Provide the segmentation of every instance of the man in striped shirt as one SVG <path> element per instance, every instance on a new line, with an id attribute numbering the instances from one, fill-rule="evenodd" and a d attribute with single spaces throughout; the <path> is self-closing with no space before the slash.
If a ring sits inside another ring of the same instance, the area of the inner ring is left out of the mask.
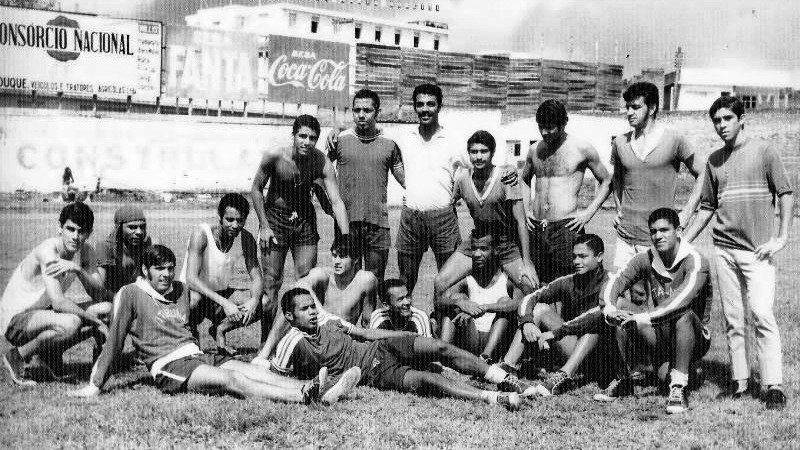
<path id="1" fill-rule="evenodd" d="M 670 208 L 659 208 L 651 213 L 648 220 L 652 245 L 650 249 L 633 257 L 624 268 L 612 276 L 603 291 L 604 313 L 607 323 L 616 327 L 617 341 L 621 356 L 618 378 L 611 383 L 605 392 L 595 395 L 595 401 L 612 401 L 620 396 L 633 394 L 633 385 L 629 375 L 627 341 L 635 333 L 641 336 L 650 349 L 659 378 L 665 381 L 669 375 L 669 393 L 666 410 L 668 414 L 682 413 L 688 409 L 687 388 L 689 381 L 690 365 L 703 357 L 710 346 L 710 333 L 707 327 L 712 301 L 708 262 L 689 242 L 680 238 L 680 220 L 676 211 Z M 647 282 L 653 302 L 653 309 L 637 313 L 617 308 L 617 301 L 623 292 L 642 281 Z"/>
<path id="2" fill-rule="evenodd" d="M 370 317 L 369 328 L 412 332 L 424 337 L 432 337 L 430 318 L 425 312 L 413 306 L 411 297 L 405 285 L 401 280 L 394 278 L 383 281 L 379 287 L 379 295 L 384 307 L 374 311 Z"/>
<path id="3" fill-rule="evenodd" d="M 755 347 L 760 366 L 761 381 L 765 389 L 764 400 L 768 409 L 781 409 L 785 407 L 786 397 L 782 390 L 782 352 L 778 325 L 773 312 L 776 283 L 775 254 L 785 247 L 791 227 L 794 194 L 778 151 L 767 144 L 747 137 L 744 132 L 744 104 L 735 97 L 721 97 L 712 104 L 709 114 L 717 132 L 725 145 L 711 154 L 706 165 L 706 175 L 702 192 L 700 212 L 685 234 L 686 241 L 692 241 L 715 215 L 712 234 L 719 292 L 726 321 L 728 345 L 732 363 L 732 381 L 729 392 L 722 394 L 733 398 L 741 397 L 748 389 L 750 371 L 747 360 L 745 341 L 745 316 L 743 296 L 747 296 L 747 304 L 754 317 L 756 343 Z M 776 237 L 774 231 L 775 199 L 779 200 L 780 228 Z"/>

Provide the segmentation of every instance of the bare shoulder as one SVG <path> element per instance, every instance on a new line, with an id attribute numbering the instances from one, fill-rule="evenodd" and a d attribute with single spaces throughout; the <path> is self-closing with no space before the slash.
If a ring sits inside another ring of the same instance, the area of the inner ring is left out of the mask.
<path id="1" fill-rule="evenodd" d="M 53 237 L 45 240 L 35 247 L 32 252 L 36 257 L 39 263 L 44 263 L 58 258 L 58 244 L 61 238 Z"/>
<path id="2" fill-rule="evenodd" d="M 598 157 L 598 152 L 594 145 L 587 140 L 583 138 L 579 137 L 572 137 L 573 140 L 572 143 L 573 148 L 587 159 L 594 159 Z"/>
<path id="3" fill-rule="evenodd" d="M 364 293 L 376 289 L 378 282 L 376 276 L 372 272 L 362 269 L 357 272 L 354 281 Z"/>

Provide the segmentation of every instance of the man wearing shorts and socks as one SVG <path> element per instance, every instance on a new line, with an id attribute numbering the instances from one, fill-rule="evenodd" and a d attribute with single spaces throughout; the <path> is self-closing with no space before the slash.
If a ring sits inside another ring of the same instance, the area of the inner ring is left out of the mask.
<path id="1" fill-rule="evenodd" d="M 263 293 L 261 270 L 258 261 L 258 254 L 255 240 L 251 233 L 244 229 L 249 212 L 249 203 L 245 197 L 237 193 L 230 193 L 223 196 L 218 204 L 219 223 L 212 225 L 204 223 L 192 232 L 179 280 L 190 288 L 190 328 L 197 339 L 197 326 L 207 317 L 212 323 L 209 332 L 216 343 L 218 354 L 236 356 L 239 352 L 226 344 L 226 332 L 247 325 L 257 318 L 259 314 L 261 297 Z M 235 303 L 234 295 L 235 291 L 230 285 L 236 262 L 243 260 L 251 280 L 250 299 L 242 304 Z"/>
<path id="2" fill-rule="evenodd" d="M 613 275 L 603 291 L 604 313 L 607 323 L 616 327 L 618 347 L 622 358 L 617 379 L 611 382 L 605 392 L 595 395 L 595 401 L 612 401 L 621 396 L 634 394 L 630 376 L 627 339 L 632 335 L 639 335 L 648 343 L 659 380 L 670 382 L 666 410 L 667 414 L 678 414 L 687 411 L 690 369 L 705 355 L 710 346 L 710 333 L 708 329 L 712 300 L 708 261 L 688 242 L 680 238 L 681 228 L 678 213 L 670 208 L 659 208 L 648 217 L 652 246 L 647 252 L 635 255 L 624 268 Z M 644 312 L 634 313 L 617 304 L 619 297 L 634 285 L 644 281 L 649 286 L 654 308 Z"/>
<path id="3" fill-rule="evenodd" d="M 536 271 L 541 282 L 548 283 L 559 277 L 571 274 L 573 270 L 573 259 L 572 250 L 577 238 L 584 232 L 584 227 L 595 214 L 610 192 L 611 177 L 601 162 L 598 152 L 590 143 L 565 132 L 568 119 L 565 106 L 556 100 L 546 100 L 537 108 L 536 119 L 543 140 L 531 147 L 526 158 L 522 176 L 523 205 L 525 209 L 528 227 L 531 231 L 530 251 Z M 578 197 L 587 167 L 600 184 L 592 203 L 582 212 L 578 212 Z M 531 180 L 535 176 L 536 180 L 534 197 L 531 202 Z"/>
<path id="4" fill-rule="evenodd" d="M 424 337 L 433 337 L 429 316 L 423 311 L 413 306 L 411 297 L 401 279 L 387 279 L 380 284 L 378 290 L 383 307 L 374 311 L 370 317 L 369 328 L 387 330 L 412 332 Z"/>
<path id="5" fill-rule="evenodd" d="M 462 373 L 480 377 L 491 383 L 498 383 L 509 377 L 516 378 L 495 366 L 490 366 L 474 355 L 438 340 L 422 337 L 412 333 L 360 328 L 327 313 L 319 313 L 315 301 L 306 289 L 296 288 L 285 292 L 280 304 L 292 328 L 277 346 L 278 350 L 271 364 L 274 371 L 304 377 L 325 365 L 331 374 L 335 375 L 348 365 L 361 367 L 362 373 L 361 384 L 387 390 L 436 394 L 502 405 L 511 410 L 519 409 L 520 395 L 514 392 L 502 392 L 481 390 L 462 382 L 444 377 L 440 374 L 414 369 L 438 360 Z M 354 341 L 353 337 L 372 341 L 364 343 Z"/>
<path id="6" fill-rule="evenodd" d="M 687 241 L 692 241 L 716 214 L 712 232 L 717 282 L 726 323 L 728 348 L 731 359 L 731 387 L 722 397 L 739 398 L 747 391 L 750 373 L 745 342 L 746 332 L 745 303 L 752 312 L 756 343 L 754 347 L 759 359 L 763 399 L 768 409 L 784 409 L 787 400 L 782 388 L 782 347 L 778 324 L 773 311 L 776 287 L 776 265 L 774 256 L 786 246 L 793 217 L 793 191 L 779 152 L 768 144 L 748 137 L 744 134 L 744 105 L 737 97 L 721 97 L 712 104 L 709 113 L 717 133 L 724 143 L 723 147 L 713 152 L 708 159 L 700 212 L 685 234 Z M 775 202 L 779 203 L 780 224 L 777 237 L 774 228 Z"/>
<path id="7" fill-rule="evenodd" d="M 59 216 L 59 236 L 47 239 L 33 249 L 15 269 L 0 299 L 0 331 L 12 346 L 2 357 L 3 364 L 10 374 L 12 381 L 20 385 L 32 385 L 37 384 L 26 375 L 25 363 L 37 355 L 48 376 L 58 379 L 65 376 L 62 355 L 69 348 L 91 336 L 95 337 L 97 346 L 102 344 L 108 331 L 107 324 L 111 308 L 108 293 L 99 279 L 94 248 L 86 241 L 93 230 L 94 218 L 92 210 L 85 204 L 78 202 L 65 206 Z M 77 278 L 92 299 L 90 302 L 78 304 L 64 295 Z"/>
<path id="8" fill-rule="evenodd" d="M 327 146 L 328 158 L 336 163 L 339 188 L 350 222 L 350 234 L 354 244 L 359 246 L 362 257 L 355 261 L 357 269 L 362 268 L 373 273 L 379 282 L 383 279 L 391 243 L 389 229 L 387 203 L 387 193 L 388 173 L 390 172 L 400 185 L 405 187 L 405 175 L 400 151 L 394 141 L 384 136 L 383 131 L 376 126 L 376 120 L 380 110 L 380 99 L 376 93 L 368 89 L 360 89 L 353 98 L 353 110 L 354 126 L 336 134 L 332 132 L 329 136 Z M 378 306 L 371 305 L 370 311 Z"/>
<path id="9" fill-rule="evenodd" d="M 300 115 L 294 122 L 292 131 L 293 147 L 265 151 L 253 180 L 251 196 L 259 224 L 259 245 L 261 250 L 264 285 L 262 312 L 266 316 L 277 307 L 278 294 L 283 281 L 283 270 L 287 253 L 291 250 L 295 268 L 296 279 L 304 277 L 316 265 L 318 236 L 315 209 L 311 201 L 312 184 L 322 179 L 333 210 L 336 223 L 345 235 L 349 233 L 349 224 L 345 207 L 339 195 L 335 172 L 332 163 L 315 146 L 320 133 L 320 125 L 316 118 L 308 115 Z M 267 340 L 269 324 L 265 317 L 262 322 L 262 341 Z M 268 182 L 269 186 L 265 199 L 262 191 Z"/>
<path id="10" fill-rule="evenodd" d="M 140 273 L 142 250 L 153 243 L 147 233 L 146 219 L 143 211 L 139 206 L 125 205 L 116 210 L 114 214 L 114 229 L 97 248 L 97 270 L 100 280 L 109 292 L 111 297 L 124 285 L 134 282 Z"/>
<path id="11" fill-rule="evenodd" d="M 130 335 L 140 360 L 145 363 L 159 390 L 171 394 L 189 391 L 216 394 L 230 394 L 247 398 L 263 398 L 276 401 L 307 403 L 318 401 L 331 404 L 348 392 L 360 380 L 360 370 L 354 367 L 344 372 L 339 382 L 328 389 L 327 370 L 322 369 L 310 383 L 279 376 L 256 366 L 219 355 L 206 355 L 199 348 L 188 327 L 189 311 L 189 291 L 182 283 L 174 281 L 175 255 L 167 247 L 157 245 L 147 248 L 142 257 L 142 278 L 120 290 L 114 301 L 113 321 L 108 339 L 98 360 L 93 367 L 88 386 L 68 393 L 73 396 L 90 397 L 100 394 L 112 372 L 112 368 L 122 351 L 126 336 Z"/>

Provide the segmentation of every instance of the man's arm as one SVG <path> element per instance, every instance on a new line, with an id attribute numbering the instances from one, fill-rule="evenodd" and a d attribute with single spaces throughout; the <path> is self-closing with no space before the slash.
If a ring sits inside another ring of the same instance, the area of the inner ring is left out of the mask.
<path id="1" fill-rule="evenodd" d="M 758 246 L 755 252 L 757 259 L 761 260 L 770 258 L 785 247 L 788 241 L 793 215 L 793 194 L 790 192 L 779 196 L 779 213 L 780 223 L 778 236 L 771 238 L 768 242 Z"/>
<path id="2" fill-rule="evenodd" d="M 679 316 L 684 312 L 691 307 L 692 303 L 706 286 L 709 281 L 709 270 L 707 262 L 704 261 L 698 252 L 695 249 L 682 263 L 687 265 L 687 272 L 683 281 L 676 290 L 659 305 L 650 311 L 634 314 L 632 319 L 641 324 L 656 324 L 670 320 Z"/>
<path id="3" fill-rule="evenodd" d="M 569 282 L 567 278 L 559 278 L 544 286 L 533 293 L 525 296 L 519 304 L 518 313 L 520 325 L 527 323 L 534 323 L 534 318 L 533 312 L 537 303 L 541 302 L 549 304 L 555 303 L 564 299 L 569 293 Z"/>
<path id="4" fill-rule="evenodd" d="M 82 322 L 95 325 L 104 335 L 107 331 L 107 327 L 98 316 L 87 311 L 80 307 L 74 302 L 66 297 L 57 276 L 65 276 L 66 273 L 73 272 L 79 273 L 84 270 L 78 265 L 71 261 L 60 259 L 56 250 L 52 247 L 40 247 L 36 253 L 37 261 L 40 265 L 46 295 L 50 298 L 52 305 L 52 309 L 56 312 L 73 314 L 81 318 Z M 90 277 L 87 273 L 85 276 Z"/>
<path id="5" fill-rule="evenodd" d="M 186 280 L 188 287 L 192 290 L 201 294 L 222 307 L 228 319 L 233 322 L 239 322 L 242 318 L 242 314 L 237 305 L 228 299 L 220 295 L 212 289 L 199 277 L 203 255 L 208 245 L 215 245 L 208 242 L 205 232 L 199 227 L 193 231 L 191 235 L 187 252 L 187 261 Z"/>
<path id="6" fill-rule="evenodd" d="M 628 311 L 623 311 L 617 310 L 616 304 L 619 297 L 632 286 L 646 277 L 646 271 L 649 270 L 649 259 L 646 253 L 640 253 L 630 260 L 626 266 L 615 274 L 609 274 L 609 279 L 602 291 L 601 298 L 601 305 L 606 321 L 613 325 L 620 325 L 631 318 L 632 314 Z"/>
<path id="7" fill-rule="evenodd" d="M 690 219 L 699 205 L 704 187 L 705 169 L 706 159 L 704 155 L 699 152 L 693 152 L 683 160 L 684 164 L 695 179 L 691 193 L 684 207 L 680 212 L 679 217 L 681 226 L 686 227 Z M 685 139 L 682 145 L 687 146 Z"/>
<path id="8" fill-rule="evenodd" d="M 405 179 L 404 166 L 401 152 L 399 148 L 395 142 L 394 149 L 392 154 L 391 171 L 393 176 L 400 185 L 405 189 Z"/>
<path id="9" fill-rule="evenodd" d="M 358 273 L 361 273 L 363 290 L 362 297 L 362 317 L 361 321 L 364 326 L 371 328 L 369 325 L 372 314 L 376 307 L 378 301 L 377 298 L 377 293 L 378 281 L 373 273 L 365 270 Z"/>
<path id="10" fill-rule="evenodd" d="M 523 209 L 526 219 L 528 229 L 533 230 L 537 219 L 531 210 L 531 181 L 533 180 L 534 170 L 532 159 L 536 153 L 537 144 L 532 144 L 529 149 L 522 172 L 522 182 L 521 186 L 522 192 L 522 201 Z"/>
<path id="11" fill-rule="evenodd" d="M 623 181 L 624 167 L 619 156 L 616 143 L 617 138 L 613 138 L 611 144 L 611 149 L 610 162 L 613 172 L 611 175 L 612 179 L 610 188 L 610 192 L 613 196 L 616 214 L 613 220 L 613 225 L 615 228 L 620 225 L 622 212 L 621 207 L 622 200 L 621 200 L 624 182 Z"/>
<path id="12" fill-rule="evenodd" d="M 385 339 L 394 337 L 415 336 L 418 334 L 416 333 L 405 331 L 399 331 L 380 329 L 367 329 L 353 325 L 348 332 L 351 336 L 364 340 L 374 340 Z"/>
<path id="13" fill-rule="evenodd" d="M 683 232 L 682 237 L 689 242 L 693 241 L 706 226 L 716 211 L 718 205 L 717 192 L 714 178 L 712 177 L 710 165 L 706 162 L 702 185 L 700 200 L 700 210 L 697 216 L 692 222 L 688 228 Z"/>
<path id="14" fill-rule="evenodd" d="M 267 300 L 263 293 L 263 280 L 258 258 L 257 246 L 254 237 L 247 230 L 241 230 L 241 240 L 246 269 L 250 276 L 251 282 L 250 293 L 251 299 L 240 308 L 244 314 L 243 321 L 246 324 L 250 324 L 253 320 L 258 309 L 258 306 L 262 299 Z"/>
<path id="15" fill-rule="evenodd" d="M 593 217 L 605 201 L 611 191 L 611 176 L 600 160 L 598 152 L 592 145 L 587 142 L 581 149 L 584 155 L 586 165 L 589 169 L 599 184 L 592 202 L 584 211 L 572 217 L 568 217 L 569 221 L 565 227 L 575 231 L 582 229 Z"/>
<path id="16" fill-rule="evenodd" d="M 262 252 L 266 252 L 269 248 L 274 237 L 274 233 L 271 229 L 267 220 L 263 190 L 270 178 L 270 174 L 278 157 L 277 153 L 270 151 L 266 151 L 263 155 L 253 179 L 251 190 L 251 198 L 258 221 L 259 225 L 258 240 Z"/>
<path id="17" fill-rule="evenodd" d="M 334 216 L 342 234 L 349 234 L 349 223 L 345 206 L 340 196 L 336 179 L 336 175 L 332 163 L 328 160 L 326 160 L 323 170 L 323 181 L 334 212 Z"/>

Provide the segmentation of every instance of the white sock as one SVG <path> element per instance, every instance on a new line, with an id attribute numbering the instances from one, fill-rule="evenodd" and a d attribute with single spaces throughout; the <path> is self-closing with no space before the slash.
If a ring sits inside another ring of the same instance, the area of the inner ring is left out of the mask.
<path id="1" fill-rule="evenodd" d="M 493 404 L 497 403 L 499 392 L 495 391 L 490 391 L 484 390 L 482 391 L 481 392 L 481 397 L 488 403 Z"/>
<path id="2" fill-rule="evenodd" d="M 737 384 L 737 388 L 736 392 L 744 392 L 747 390 L 748 386 L 748 379 L 742 379 L 740 380 L 734 380 Z"/>
<path id="3" fill-rule="evenodd" d="M 496 365 L 492 364 L 489 368 L 484 376 L 484 379 L 492 383 L 499 383 L 503 381 L 508 375 L 508 373 Z"/>
<path id="4" fill-rule="evenodd" d="M 686 386 L 688 383 L 688 374 L 681 372 L 676 369 L 672 369 L 670 373 L 670 384 L 675 385 Z"/>

